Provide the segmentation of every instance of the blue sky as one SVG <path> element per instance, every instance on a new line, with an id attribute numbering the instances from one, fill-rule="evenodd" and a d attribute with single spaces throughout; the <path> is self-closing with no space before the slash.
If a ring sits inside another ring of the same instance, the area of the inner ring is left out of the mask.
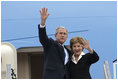
<path id="1" fill-rule="evenodd" d="M 81 36 L 88 39 L 91 46 L 98 54 L 100 58 L 100 60 L 96 63 L 92 65 L 90 71 L 92 78 L 97 79 L 103 79 L 104 77 L 103 65 L 105 60 L 108 60 L 112 76 L 113 78 L 113 65 L 112 61 L 116 59 L 117 57 L 117 2 L 115 1 L 2 1 L 1 4 L 1 40 L 3 41 L 8 40 L 22 38 L 33 37 L 35 38 L 21 39 L 19 40 L 7 41 L 14 45 L 16 49 L 20 48 L 21 47 L 28 47 L 41 46 L 41 45 L 38 38 L 34 36 L 38 36 L 38 24 L 40 24 L 40 16 L 39 9 L 40 11 L 42 7 L 44 7 L 48 8 L 48 11 L 50 14 L 46 23 L 46 26 L 48 35 L 53 34 L 54 34 L 56 27 L 61 26 L 65 26 L 68 30 L 70 32 L 75 31 L 88 30 L 84 32 L 70 33 L 68 34 L 68 38 L 66 42 L 65 41 L 65 45 L 69 45 L 69 40 L 73 37 L 77 36 Z M 48 36 L 54 38 L 55 40 L 54 36 Z M 85 52 L 87 52 L 86 49 Z"/>

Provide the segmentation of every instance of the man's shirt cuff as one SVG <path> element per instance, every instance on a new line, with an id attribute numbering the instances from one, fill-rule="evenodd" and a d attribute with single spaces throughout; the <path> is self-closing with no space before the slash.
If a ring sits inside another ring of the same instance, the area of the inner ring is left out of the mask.
<path id="1" fill-rule="evenodd" d="M 40 23 L 40 28 L 44 28 L 45 26 L 46 25 L 42 26 Z"/>

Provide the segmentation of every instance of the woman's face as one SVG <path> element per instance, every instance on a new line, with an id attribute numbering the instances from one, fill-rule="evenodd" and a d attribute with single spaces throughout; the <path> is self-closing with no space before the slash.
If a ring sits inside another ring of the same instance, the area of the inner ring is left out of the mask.
<path id="1" fill-rule="evenodd" d="M 72 49 L 74 53 L 74 54 L 79 56 L 81 53 L 83 49 L 80 43 L 78 42 L 76 44 L 75 42 L 72 46 Z"/>

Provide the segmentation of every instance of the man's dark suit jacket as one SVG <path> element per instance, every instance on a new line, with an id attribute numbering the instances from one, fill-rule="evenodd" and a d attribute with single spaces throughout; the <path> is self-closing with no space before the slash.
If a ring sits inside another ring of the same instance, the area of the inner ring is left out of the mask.
<path id="1" fill-rule="evenodd" d="M 51 38 L 48 38 L 47 34 L 46 33 L 46 28 L 44 27 L 45 28 L 40 28 L 40 25 L 38 25 L 39 31 L 39 39 L 42 45 L 43 45 L 44 53 L 44 65 L 43 78 L 48 79 L 62 79 L 66 78 L 64 77 L 69 78 L 68 74 L 68 70 L 67 69 L 68 65 L 65 66 L 64 63 L 64 50 L 62 46 L 56 41 Z M 71 52 L 65 47 L 67 50 L 69 54 L 69 59 L 70 61 Z"/>
<path id="2" fill-rule="evenodd" d="M 82 56 L 82 57 L 78 62 L 77 64 L 73 63 L 73 61 L 70 61 L 70 65 L 69 63 L 70 67 L 69 68 L 70 74 L 70 78 L 73 79 L 91 79 L 91 76 L 89 72 L 89 69 L 91 65 L 92 64 L 98 61 L 99 59 L 99 57 L 95 51 L 93 51 L 93 54 L 89 53 L 86 54 Z"/>

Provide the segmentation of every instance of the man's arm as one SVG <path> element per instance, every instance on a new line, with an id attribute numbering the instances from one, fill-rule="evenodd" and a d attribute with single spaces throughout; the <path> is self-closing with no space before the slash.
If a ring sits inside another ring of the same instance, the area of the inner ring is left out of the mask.
<path id="1" fill-rule="evenodd" d="M 45 48 L 49 42 L 48 35 L 47 37 L 46 31 L 45 24 L 47 17 L 48 19 L 49 14 L 47 14 L 47 8 L 42 8 L 42 12 L 40 11 L 41 18 L 41 22 L 38 26 L 39 32 L 39 39 L 41 43 Z"/>

